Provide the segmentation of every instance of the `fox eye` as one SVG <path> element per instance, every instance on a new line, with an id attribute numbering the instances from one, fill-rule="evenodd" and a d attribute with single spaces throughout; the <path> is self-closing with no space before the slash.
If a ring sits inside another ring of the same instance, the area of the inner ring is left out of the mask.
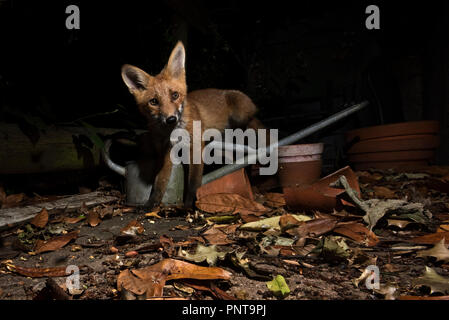
<path id="1" fill-rule="evenodd" d="M 149 99 L 149 104 L 150 104 L 154 106 L 158 105 L 159 103 L 158 99 L 154 98 L 150 100 Z"/>
<path id="2" fill-rule="evenodd" d="M 172 95 L 172 99 L 174 100 L 178 99 L 179 95 L 179 93 L 177 92 L 173 92 Z"/>

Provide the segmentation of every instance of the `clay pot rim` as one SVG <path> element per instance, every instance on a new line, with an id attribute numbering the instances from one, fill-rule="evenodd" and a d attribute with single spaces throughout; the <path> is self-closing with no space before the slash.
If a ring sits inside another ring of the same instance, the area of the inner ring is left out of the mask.
<path id="1" fill-rule="evenodd" d="M 421 134 L 438 134 L 440 126 L 439 121 L 431 120 L 424 120 L 422 121 L 416 121 L 404 122 L 389 124 L 374 126 L 366 127 L 353 130 L 346 132 L 345 137 L 347 142 L 351 142 L 354 138 L 358 137 L 362 140 L 368 140 L 385 137 L 396 136 L 401 136 Z"/>
<path id="2" fill-rule="evenodd" d="M 403 136 L 386 137 L 377 139 L 363 140 L 356 143 L 347 151 L 347 155 L 365 153 L 372 153 L 394 151 L 421 150 L 435 149 L 440 144 L 440 138 L 436 135 L 409 135 Z"/>
<path id="3" fill-rule="evenodd" d="M 286 157 L 298 156 L 321 155 L 323 152 L 324 148 L 324 144 L 322 143 L 314 143 L 312 144 L 299 144 L 283 146 L 278 147 L 278 156 L 279 158 Z"/>

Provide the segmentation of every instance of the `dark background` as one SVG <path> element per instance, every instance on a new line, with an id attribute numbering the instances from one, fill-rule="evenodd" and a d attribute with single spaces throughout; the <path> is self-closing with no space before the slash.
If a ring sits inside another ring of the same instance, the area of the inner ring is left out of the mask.
<path id="1" fill-rule="evenodd" d="M 325 165 L 331 169 L 340 166 L 343 147 L 342 133 L 350 129 L 369 125 L 426 119 L 441 119 L 441 144 L 437 161 L 446 164 L 449 154 L 449 60 L 449 3 L 445 1 L 377 1 L 373 2 L 357 1 L 208 1 L 204 0 L 188 1 L 167 0 L 155 1 L 34 1 L 0 0 L 0 117 L 5 121 L 38 126 L 71 124 L 82 118 L 95 127 L 130 128 L 146 128 L 120 75 L 120 66 L 125 63 L 134 64 L 151 73 L 158 73 L 166 63 L 170 52 L 177 40 L 183 40 L 187 51 L 187 82 L 190 90 L 211 87 L 240 89 L 249 95 L 260 108 L 260 117 L 268 127 L 279 128 L 281 138 L 336 112 L 349 104 L 366 100 L 370 102 L 370 108 L 302 141 L 326 142 Z M 371 3 L 380 7 L 381 30 L 365 29 L 365 9 Z M 81 30 L 67 30 L 65 7 L 70 4 L 79 5 L 81 15 Z"/>

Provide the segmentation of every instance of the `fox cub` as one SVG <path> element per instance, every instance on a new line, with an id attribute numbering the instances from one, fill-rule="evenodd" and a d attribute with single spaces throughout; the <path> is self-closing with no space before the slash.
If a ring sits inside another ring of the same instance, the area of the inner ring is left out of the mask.
<path id="1" fill-rule="evenodd" d="M 177 128 L 185 128 L 189 133 L 192 142 L 193 121 L 201 121 L 201 135 L 205 129 L 214 128 L 222 131 L 227 128 L 259 128 L 264 126 L 254 116 L 257 110 L 251 99 L 240 91 L 232 90 L 206 89 L 187 93 L 185 62 L 185 50 L 182 42 L 178 42 L 171 54 L 167 64 L 158 75 L 152 76 L 135 66 L 127 65 L 122 66 L 122 77 L 130 92 L 134 96 L 140 112 L 147 120 L 149 130 L 143 143 L 145 152 L 149 158 L 141 168 L 150 177 L 148 180 L 155 178 L 152 193 L 146 206 L 153 207 L 160 204 L 169 179 L 172 167 L 170 156 L 171 145 L 170 140 L 170 133 Z M 204 164 L 193 164 L 192 157 L 193 153 L 191 145 L 190 163 L 185 171 L 186 177 L 186 183 L 184 195 L 184 207 L 192 207 L 197 188 L 201 185 Z M 203 141 L 200 147 L 204 148 Z"/>

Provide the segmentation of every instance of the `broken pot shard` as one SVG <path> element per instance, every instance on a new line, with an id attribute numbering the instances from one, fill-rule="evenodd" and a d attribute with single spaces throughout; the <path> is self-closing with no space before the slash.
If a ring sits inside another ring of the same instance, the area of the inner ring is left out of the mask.
<path id="1" fill-rule="evenodd" d="M 211 194 L 224 193 L 229 193 L 238 194 L 243 197 L 254 201 L 254 196 L 251 187 L 250 183 L 244 168 L 238 170 L 201 186 L 201 187 L 197 189 L 197 194 L 196 192 L 197 199 L 201 199 L 201 198 Z"/>
<path id="2" fill-rule="evenodd" d="M 345 176 L 351 188 L 355 190 L 358 196 L 360 197 L 360 190 L 357 178 L 355 174 L 348 165 L 347 166 L 323 178 L 309 186 L 301 187 L 289 187 L 283 188 L 285 199 L 287 204 L 290 209 L 314 209 L 324 211 L 331 211 L 336 208 L 340 208 L 344 205 L 354 206 L 343 199 L 344 189 L 332 187 L 330 185 L 338 180 L 340 176 Z"/>

